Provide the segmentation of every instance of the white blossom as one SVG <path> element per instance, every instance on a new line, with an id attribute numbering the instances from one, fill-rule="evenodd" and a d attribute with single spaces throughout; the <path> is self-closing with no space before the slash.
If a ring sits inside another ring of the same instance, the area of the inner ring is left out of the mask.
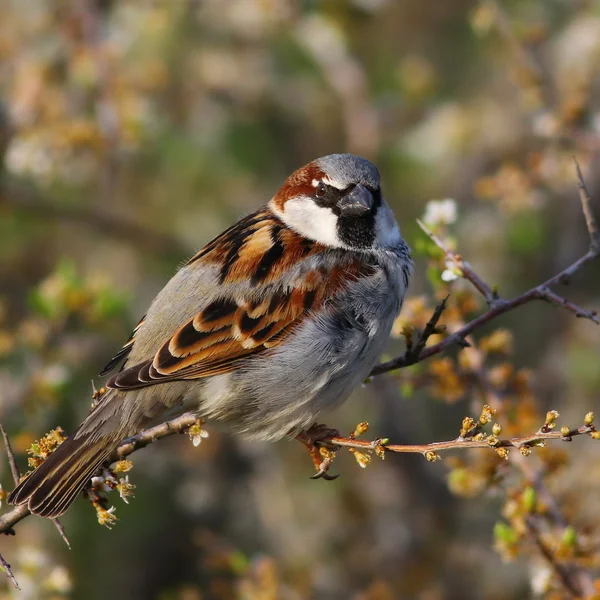
<path id="1" fill-rule="evenodd" d="M 457 208 L 456 201 L 453 199 L 447 198 L 442 200 L 432 200 L 427 203 L 423 220 L 427 225 L 446 225 L 454 223 L 457 218 Z"/>

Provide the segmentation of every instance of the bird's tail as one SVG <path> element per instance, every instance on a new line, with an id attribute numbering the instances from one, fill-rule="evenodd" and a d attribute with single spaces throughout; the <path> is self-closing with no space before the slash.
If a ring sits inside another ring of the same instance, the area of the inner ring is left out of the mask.
<path id="1" fill-rule="evenodd" d="M 102 407 L 97 407 L 75 433 L 66 440 L 37 468 L 10 493 L 8 500 L 9 504 L 19 505 L 27 503 L 30 512 L 45 517 L 54 518 L 63 514 L 69 507 L 100 467 L 108 458 L 128 432 L 102 427 L 106 422 L 98 413 L 102 413 Z M 95 422 L 98 426 L 94 427 Z"/>

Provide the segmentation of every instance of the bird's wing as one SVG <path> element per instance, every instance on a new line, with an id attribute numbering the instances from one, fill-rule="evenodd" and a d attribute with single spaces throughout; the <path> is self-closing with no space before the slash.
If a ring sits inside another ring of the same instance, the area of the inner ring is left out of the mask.
<path id="1" fill-rule="evenodd" d="M 343 260 L 328 260 L 317 255 L 329 252 L 321 246 L 306 240 L 285 226 L 278 220 L 259 213 L 239 222 L 201 250 L 187 265 L 197 268 L 196 261 L 219 266 L 220 289 L 215 299 L 175 331 L 157 350 L 153 358 L 124 369 L 107 382 L 107 388 L 134 389 L 174 380 L 196 379 L 229 372 L 236 369 L 240 361 L 281 344 L 310 314 L 325 310 L 329 302 L 352 281 L 369 273 L 372 268 L 355 255 L 349 255 Z"/>

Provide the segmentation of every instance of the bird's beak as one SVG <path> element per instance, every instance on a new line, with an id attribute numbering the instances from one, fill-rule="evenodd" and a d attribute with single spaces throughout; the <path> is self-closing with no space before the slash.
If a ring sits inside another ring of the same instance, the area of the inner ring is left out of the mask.
<path id="1" fill-rule="evenodd" d="M 364 216 L 372 210 L 373 206 L 373 197 L 370 191 L 364 186 L 360 184 L 356 184 L 352 190 L 340 200 L 339 207 L 342 216 L 347 217 L 357 217 Z"/>

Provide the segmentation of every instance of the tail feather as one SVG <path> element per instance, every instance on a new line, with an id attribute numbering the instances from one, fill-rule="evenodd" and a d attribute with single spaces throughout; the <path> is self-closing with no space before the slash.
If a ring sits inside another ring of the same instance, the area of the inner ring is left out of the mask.
<path id="1" fill-rule="evenodd" d="M 64 513 L 118 444 L 118 440 L 92 434 L 72 436 L 60 445 L 51 456 L 13 490 L 8 498 L 8 503 L 18 505 L 27 503 L 31 512 L 44 517 L 55 518 Z"/>

